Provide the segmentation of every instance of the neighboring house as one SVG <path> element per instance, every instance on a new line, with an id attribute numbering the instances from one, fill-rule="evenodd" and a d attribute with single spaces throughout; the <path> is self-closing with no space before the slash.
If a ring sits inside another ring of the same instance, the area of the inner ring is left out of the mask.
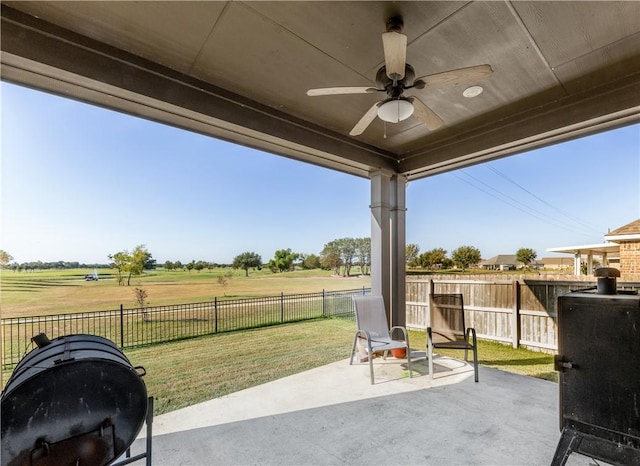
<path id="1" fill-rule="evenodd" d="M 602 266 L 618 268 L 621 273 L 621 279 L 628 281 L 640 281 L 640 218 L 630 223 L 614 230 L 604 235 L 605 243 L 546 249 L 550 252 L 573 254 L 574 268 L 574 275 L 580 275 L 584 257 L 588 258 L 586 262 L 588 274 L 591 275 L 595 269 L 594 257 L 600 257 L 599 265 Z"/>
<path id="2" fill-rule="evenodd" d="M 516 259 L 516 255 L 498 255 L 489 259 L 481 261 L 479 265 L 481 268 L 489 270 L 514 270 L 518 267 L 518 262 Z"/>
<path id="3" fill-rule="evenodd" d="M 623 279 L 630 280 L 640 280 L 640 218 L 628 224 L 609 232 L 605 236 L 605 240 L 617 243 L 620 247 L 619 254 L 619 268 Z"/>
<path id="4" fill-rule="evenodd" d="M 542 267 L 546 270 L 550 270 L 573 271 L 573 258 L 567 257 L 547 257 L 540 260 Z"/>

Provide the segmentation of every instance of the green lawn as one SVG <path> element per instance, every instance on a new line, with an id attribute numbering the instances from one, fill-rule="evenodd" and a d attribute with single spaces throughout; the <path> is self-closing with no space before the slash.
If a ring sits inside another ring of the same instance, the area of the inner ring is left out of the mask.
<path id="1" fill-rule="evenodd" d="M 156 270 L 147 272 L 141 276 L 132 278 L 130 286 L 118 286 L 109 269 L 98 269 L 99 282 L 83 280 L 86 274 L 92 273 L 94 269 L 50 270 L 27 272 L 2 271 L 0 278 L 0 292 L 2 296 L 2 317 L 17 317 L 119 309 L 121 303 L 125 308 L 138 307 L 134 293 L 135 287 L 142 287 L 148 294 L 148 304 L 152 306 L 210 301 L 215 297 L 219 299 L 278 295 L 282 293 L 289 294 L 356 289 L 370 286 L 370 276 L 335 277 L 329 271 L 319 270 L 273 273 L 269 270 L 253 271 L 246 278 L 244 270 L 221 268 L 208 271 L 197 272 Z M 218 276 L 232 272 L 232 277 L 225 289 L 218 281 Z"/>
<path id="2" fill-rule="evenodd" d="M 514 349 L 512 346 L 485 340 L 478 340 L 478 354 L 479 364 L 506 371 L 557 382 L 558 374 L 553 367 L 553 355 L 520 348 Z M 413 330 L 409 330 L 409 337 L 412 348 L 426 348 L 426 333 Z M 460 350 L 452 350 L 438 349 L 437 353 L 441 355 L 459 359 L 464 359 L 464 352 Z M 472 360 L 472 354 L 469 352 L 469 359 Z"/>
<path id="3" fill-rule="evenodd" d="M 147 372 L 144 378 L 149 394 L 155 397 L 155 414 L 161 414 L 327 364 L 339 360 L 348 358 L 355 329 L 355 323 L 352 319 L 331 318 L 215 335 L 127 350 L 126 355 L 134 366 L 144 366 Z M 553 369 L 553 356 L 480 340 L 479 345 L 479 364 L 502 370 L 553 381 L 557 381 L 557 374 Z M 411 346 L 417 350 L 424 350 L 426 342 L 425 332 L 410 330 Z M 445 352 L 439 349 L 438 353 L 460 359 L 464 354 L 460 351 Z M 5 384 L 10 373 L 3 372 L 3 380 Z"/>
<path id="4" fill-rule="evenodd" d="M 149 393 L 156 398 L 156 414 L 163 413 L 260 384 L 348 357 L 355 328 L 354 320 L 333 318 L 227 333 L 127 350 L 126 354 L 134 366 L 143 365 L 147 371 L 145 378 Z M 119 288 L 113 279 L 86 283 L 82 277 L 93 270 L 26 272 L 18 273 L 3 271 L 1 279 L 3 317 L 32 315 L 117 308 L 122 303 L 126 306 L 134 306 L 133 288 L 143 286 L 148 291 L 150 304 L 189 302 L 223 296 L 223 291 L 216 278 L 227 270 L 222 269 L 211 272 L 168 272 L 160 270 L 135 279 L 135 286 Z M 264 270 L 245 277 L 243 271 L 236 271 L 226 290 L 227 297 L 276 295 L 280 293 L 299 293 L 353 289 L 370 286 L 370 277 L 334 277 L 323 271 L 305 271 L 276 274 Z M 480 364 L 511 372 L 557 381 L 552 356 L 482 340 L 479 344 Z M 426 339 L 425 332 L 410 331 L 411 347 L 424 351 Z M 464 357 L 461 351 L 438 352 L 456 358 Z M 3 372 L 3 383 L 7 381 L 10 372 Z M 99 276 L 109 276 L 102 269 Z"/>

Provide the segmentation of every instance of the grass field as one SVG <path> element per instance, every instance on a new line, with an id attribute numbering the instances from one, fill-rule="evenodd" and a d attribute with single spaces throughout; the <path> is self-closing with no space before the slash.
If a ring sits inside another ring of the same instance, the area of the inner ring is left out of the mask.
<path id="1" fill-rule="evenodd" d="M 209 336 L 127 350 L 124 352 L 134 366 L 144 366 L 147 372 L 144 379 L 149 394 L 155 397 L 155 414 L 161 414 L 337 361 L 348 358 L 356 323 L 352 319 L 330 318 Z M 479 340 L 479 360 L 481 365 L 519 374 L 557 381 L 557 373 L 553 369 L 553 356 Z M 426 340 L 425 332 L 410 331 L 411 347 L 419 351 L 424 351 Z M 464 352 L 437 350 L 439 354 L 461 359 Z M 10 372 L 3 372 L 3 383 L 7 382 Z"/>
<path id="2" fill-rule="evenodd" d="M 132 349 L 124 351 L 133 364 L 144 366 L 147 371 L 145 380 L 149 393 L 156 398 L 155 411 L 160 414 L 316 367 L 348 357 L 355 327 L 353 319 L 330 318 L 214 335 Z M 353 289 L 370 286 L 370 277 L 332 277 L 328 271 L 305 271 L 276 274 L 265 271 L 244 276 L 244 271 L 235 271 L 225 291 L 216 278 L 229 270 L 222 269 L 212 272 L 168 272 L 159 270 L 134 279 L 130 287 L 118 286 L 114 279 L 102 279 L 98 282 L 85 282 L 84 277 L 90 270 L 21 273 L 3 272 L 1 284 L 2 298 L 2 317 L 27 316 L 83 311 L 116 309 L 121 304 L 132 307 L 136 305 L 133 290 L 137 285 L 147 289 L 151 305 L 212 300 L 213 296 L 226 297 L 272 296 L 283 292 L 287 294 Z M 485 341 L 479 341 L 479 364 L 525 375 L 557 381 L 557 374 L 553 369 L 553 356 Z M 425 347 L 426 332 L 410 331 L 412 347 L 422 351 Z M 440 355 L 462 358 L 462 351 L 438 351 Z M 2 373 L 3 384 L 7 381 L 10 371 Z"/>
<path id="3" fill-rule="evenodd" d="M 335 277 L 328 271 L 317 270 L 280 273 L 275 274 L 267 270 L 252 272 L 246 278 L 244 270 L 220 269 L 198 272 L 156 270 L 131 279 L 131 286 L 119 286 L 109 270 L 99 269 L 100 281 L 84 281 L 84 276 L 93 270 L 72 270 L 21 272 L 3 271 L 0 278 L 1 308 L 3 318 L 118 309 L 121 304 L 126 308 L 138 306 L 133 291 L 138 286 L 147 291 L 149 306 L 209 301 L 215 298 L 235 298 L 276 295 L 280 293 L 290 294 L 353 289 L 370 286 L 370 276 Z M 233 274 L 225 289 L 218 281 L 218 277 L 229 272 Z"/>
<path id="4" fill-rule="evenodd" d="M 143 365 L 147 371 L 145 379 L 149 392 L 156 397 L 156 413 L 160 414 L 261 384 L 349 357 L 356 322 L 346 319 L 332 318 L 207 337 L 145 348 L 129 350 L 126 354 L 134 365 Z M 557 381 L 557 373 L 553 369 L 553 356 L 486 341 L 479 341 L 479 361 L 481 365 L 543 379 Z M 418 351 L 424 351 L 426 340 L 425 332 L 410 331 L 411 346 Z M 438 350 L 439 354 L 461 359 L 464 352 Z"/>

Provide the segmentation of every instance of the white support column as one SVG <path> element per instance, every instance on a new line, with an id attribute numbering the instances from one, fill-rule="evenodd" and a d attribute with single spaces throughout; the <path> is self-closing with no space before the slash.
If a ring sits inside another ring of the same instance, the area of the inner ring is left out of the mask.
<path id="1" fill-rule="evenodd" d="M 574 275 L 576 276 L 580 276 L 581 274 L 581 255 L 579 252 L 574 255 Z"/>
<path id="2" fill-rule="evenodd" d="M 589 252 L 587 258 L 587 271 L 586 275 L 593 275 L 593 253 L 591 252 Z"/>
<path id="3" fill-rule="evenodd" d="M 406 291 L 405 287 L 406 277 L 406 178 L 391 172 L 383 171 L 370 173 L 371 186 L 371 282 L 372 294 L 383 296 L 390 326 L 406 325 Z"/>
<path id="4" fill-rule="evenodd" d="M 391 180 L 391 257 L 390 261 L 391 269 L 390 297 L 391 307 L 391 317 L 390 326 L 406 326 L 406 186 L 407 182 L 405 177 L 401 175 L 394 175 Z"/>
<path id="5" fill-rule="evenodd" d="M 608 254 L 607 252 L 603 252 L 602 255 L 602 266 L 604 267 L 608 267 L 609 265 Z"/>
<path id="6" fill-rule="evenodd" d="M 390 264 L 390 206 L 389 198 L 390 186 L 390 181 L 393 174 L 389 172 L 378 171 L 370 174 L 371 186 L 371 287 L 373 295 L 383 296 L 388 315 L 388 320 L 391 321 L 390 310 Z"/>

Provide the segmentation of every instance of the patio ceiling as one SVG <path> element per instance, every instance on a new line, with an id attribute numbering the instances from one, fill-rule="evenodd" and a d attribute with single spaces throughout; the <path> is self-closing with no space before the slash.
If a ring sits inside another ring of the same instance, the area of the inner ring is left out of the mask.
<path id="1" fill-rule="evenodd" d="M 377 170 L 387 170 L 413 179 L 640 121 L 640 2 L 506 2 L 120 2 L 2 1 L 1 79 L 33 87 L 318 165 L 362 176 Z M 383 97 L 383 93 L 308 97 L 307 89 L 337 86 L 371 86 L 384 60 L 381 36 L 390 15 L 402 15 L 408 39 L 407 60 L 420 76 L 486 63 L 494 69 L 480 96 L 470 99 L 461 94 L 469 83 L 413 92 L 444 120 L 444 126 L 431 132 L 415 118 L 385 126 L 378 118 L 357 138 L 348 133 L 368 109 Z"/>

